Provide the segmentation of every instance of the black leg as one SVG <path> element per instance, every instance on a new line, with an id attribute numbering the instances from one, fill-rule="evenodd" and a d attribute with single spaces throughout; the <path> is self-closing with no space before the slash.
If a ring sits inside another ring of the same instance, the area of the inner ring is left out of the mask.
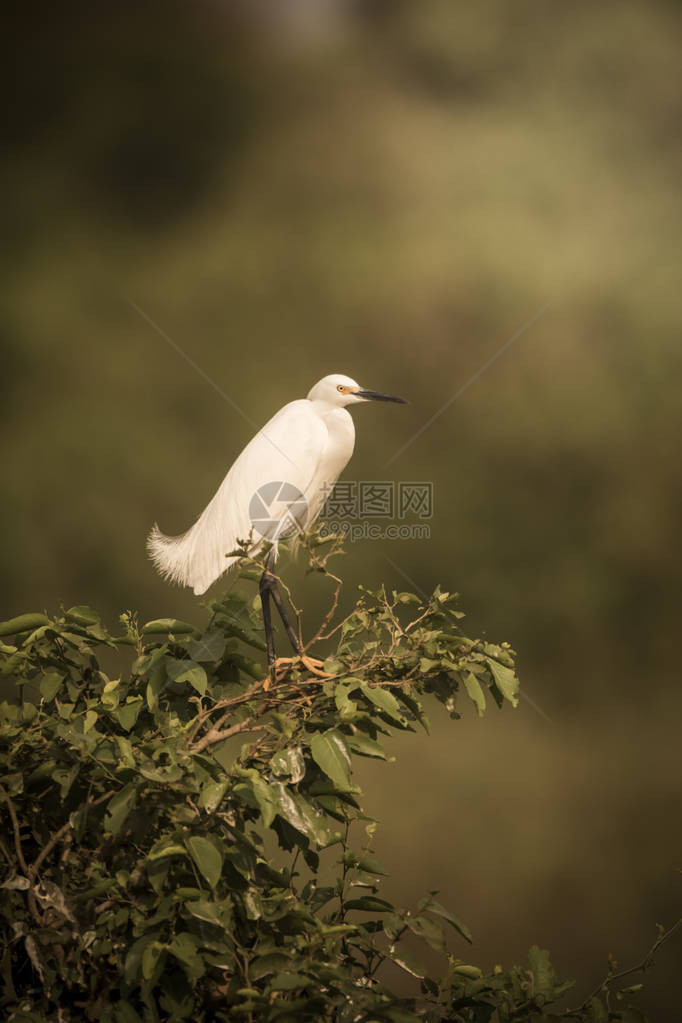
<path id="1" fill-rule="evenodd" d="M 301 655 L 302 651 L 297 632 L 294 627 L 279 590 L 276 578 L 271 570 L 274 560 L 272 550 L 265 561 L 265 569 L 260 581 L 260 591 L 266 635 L 266 642 L 268 642 L 268 634 L 272 643 L 272 659 L 274 663 L 274 641 L 272 641 L 272 632 L 269 600 L 271 596 L 276 607 L 295 653 Z M 270 651 L 270 644 L 267 649 Z"/>
<path id="2" fill-rule="evenodd" d="M 266 568 L 261 578 L 259 586 L 259 591 L 261 599 L 263 620 L 265 632 L 269 673 L 272 673 L 275 661 L 275 654 L 274 637 L 272 625 L 270 603 L 271 585 L 268 578 L 273 579 Z"/>
<path id="3" fill-rule="evenodd" d="M 300 658 L 308 671 L 320 677 L 330 677 L 323 671 L 319 670 L 323 662 L 305 655 L 297 632 L 294 627 L 277 585 L 277 580 L 271 569 L 274 559 L 271 551 L 265 562 L 264 571 L 260 580 L 259 588 L 266 639 L 266 643 L 268 662 L 268 679 L 265 684 L 266 689 L 277 681 L 276 674 L 276 658 L 271 613 L 270 600 L 271 597 L 278 611 L 294 651 Z M 282 661 L 291 661 L 288 657 Z"/>
<path id="4" fill-rule="evenodd" d="M 291 644 L 295 652 L 300 655 L 302 651 L 297 632 L 294 628 L 276 582 L 275 578 L 271 576 L 272 582 L 271 595 L 283 623 Z"/>
<path id="5" fill-rule="evenodd" d="M 259 590 L 260 592 L 266 636 L 266 641 L 268 645 L 268 656 L 270 660 L 270 649 L 272 645 L 272 658 L 274 662 L 274 642 L 272 638 L 272 629 L 269 600 L 272 599 L 278 611 L 294 651 L 298 654 L 302 652 L 297 633 L 294 628 L 277 586 L 276 580 L 270 571 L 266 569 L 261 578 Z"/>

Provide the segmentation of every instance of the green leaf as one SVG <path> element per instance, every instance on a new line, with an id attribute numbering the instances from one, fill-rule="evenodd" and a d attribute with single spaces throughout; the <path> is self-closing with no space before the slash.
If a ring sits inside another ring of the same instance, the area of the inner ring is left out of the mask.
<path id="1" fill-rule="evenodd" d="M 248 645 L 262 651 L 266 651 L 266 645 L 262 637 L 255 632 L 246 619 L 237 620 L 235 617 L 223 617 L 221 614 L 219 622 L 221 628 L 226 636 L 234 636 L 241 640 Z"/>
<path id="2" fill-rule="evenodd" d="M 647 1020 L 643 1013 L 631 1006 L 624 1009 L 617 1018 L 619 1019 L 619 1023 L 647 1023 Z M 623 989 L 625 992 L 627 989 Z M 639 986 L 641 989 L 642 985 Z"/>
<path id="3" fill-rule="evenodd" d="M 325 774 L 332 780 L 337 788 L 342 791 L 347 791 L 351 788 L 350 767 L 350 756 L 344 736 L 334 728 L 322 733 L 316 733 L 310 743 L 312 757 Z"/>
<path id="4" fill-rule="evenodd" d="M 142 697 L 135 697 L 126 699 L 126 703 L 119 707 L 113 714 L 124 730 L 129 731 L 132 729 L 136 722 L 140 712 L 144 704 Z"/>
<path id="5" fill-rule="evenodd" d="M 536 944 L 530 948 L 528 956 L 530 968 L 534 979 L 534 992 L 547 998 L 553 997 L 556 981 L 556 974 L 551 964 L 549 951 L 540 949 Z"/>
<path id="6" fill-rule="evenodd" d="M 115 1017 L 116 1023 L 143 1023 L 141 1018 L 131 1004 L 127 1001 L 119 1000 L 114 1007 Z"/>
<path id="7" fill-rule="evenodd" d="M 226 640 L 224 634 L 220 631 L 208 632 L 198 637 L 187 640 L 186 645 L 187 650 L 191 658 L 197 662 L 203 662 L 216 663 L 222 660 L 226 647 Z"/>
<path id="8" fill-rule="evenodd" d="M 145 949 L 153 940 L 153 935 L 146 935 L 135 941 L 128 951 L 126 956 L 124 968 L 124 977 L 127 984 L 132 986 L 140 983 L 142 976 L 142 957 Z"/>
<path id="9" fill-rule="evenodd" d="M 146 689 L 146 699 L 148 708 L 152 713 L 157 709 L 159 701 L 159 696 L 163 689 L 166 683 L 166 675 L 161 666 L 155 666 L 154 670 L 151 672 Z"/>
<path id="10" fill-rule="evenodd" d="M 428 717 L 424 713 L 421 703 L 408 693 L 400 689 L 396 689 L 395 694 L 398 701 L 406 706 L 420 724 L 426 733 L 429 734 L 430 730 Z"/>
<path id="11" fill-rule="evenodd" d="M 437 923 L 425 917 L 408 917 L 406 922 L 410 930 L 415 934 L 423 938 L 433 948 L 438 951 L 445 951 L 446 944 L 442 929 Z"/>
<path id="12" fill-rule="evenodd" d="M 133 783 L 129 783 L 120 791 L 114 795 L 108 803 L 104 822 L 106 830 L 110 832 L 114 836 L 118 834 L 133 806 L 136 800 L 137 792 L 135 785 Z"/>
<path id="13" fill-rule="evenodd" d="M 60 785 L 60 795 L 62 800 L 66 797 L 80 769 L 80 764 L 76 764 L 69 768 L 59 768 L 53 771 L 52 776 L 55 782 Z"/>
<path id="14" fill-rule="evenodd" d="M 151 848 L 147 856 L 147 861 L 152 862 L 167 857 L 179 855 L 187 855 L 186 848 L 171 836 L 166 835 L 159 839 Z"/>
<path id="15" fill-rule="evenodd" d="M 372 895 L 367 895 L 357 899 L 352 899 L 345 902 L 346 909 L 354 909 L 369 912 L 392 912 L 395 907 L 387 901 Z"/>
<path id="16" fill-rule="evenodd" d="M 270 827 L 277 812 L 277 802 L 270 786 L 254 772 L 255 776 L 250 779 L 253 792 L 262 815 L 263 823 L 265 827 Z"/>
<path id="17" fill-rule="evenodd" d="M 187 841 L 187 847 L 197 867 L 211 887 L 215 888 L 219 881 L 222 873 L 223 856 L 211 841 L 200 836 L 192 836 Z"/>
<path id="18" fill-rule="evenodd" d="M 202 787 L 199 799 L 199 805 L 209 813 L 213 813 L 221 803 L 226 793 L 230 786 L 230 779 L 223 779 L 219 781 L 207 781 Z"/>
<path id="19" fill-rule="evenodd" d="M 94 726 L 98 719 L 98 715 L 96 711 L 90 710 L 86 712 L 83 723 L 83 733 L 86 734 Z"/>
<path id="20" fill-rule="evenodd" d="M 469 943 L 473 943 L 473 938 L 467 926 L 444 907 L 430 896 L 420 899 L 418 905 L 418 909 L 423 912 L 425 911 L 430 912 L 444 919 L 453 926 L 458 933 Z"/>
<path id="21" fill-rule="evenodd" d="M 288 787 L 280 783 L 275 783 L 270 786 L 275 802 L 277 813 L 297 830 L 317 845 L 326 846 L 332 842 L 335 837 L 330 831 L 323 816 L 319 813 L 300 795 L 291 791 Z"/>
<path id="22" fill-rule="evenodd" d="M 171 863 L 170 856 L 152 861 L 147 860 L 146 869 L 147 879 L 157 895 L 161 895 L 170 871 Z"/>
<path id="23" fill-rule="evenodd" d="M 143 625 L 140 631 L 142 635 L 163 634 L 170 634 L 180 635 L 195 632 L 195 627 L 188 623 L 175 619 L 165 618 L 150 621 Z"/>
<path id="24" fill-rule="evenodd" d="M 421 1023 L 423 1016 L 412 1012 L 409 1010 L 399 1006 L 391 1006 L 385 1010 L 385 1017 L 393 1023 Z"/>
<path id="25" fill-rule="evenodd" d="M 489 667 L 497 687 L 504 697 L 516 707 L 518 703 L 518 697 L 519 683 L 512 669 L 501 664 L 493 658 L 487 657 L 486 662 Z"/>
<path id="26" fill-rule="evenodd" d="M 224 922 L 217 904 L 203 899 L 188 899 L 184 904 L 186 909 L 191 915 L 200 920 L 221 928 L 225 926 Z"/>
<path id="27" fill-rule="evenodd" d="M 471 671 L 462 673 L 462 681 L 468 695 L 476 706 L 479 717 L 483 716 L 486 706 L 485 696 L 482 688 L 478 680 Z"/>
<path id="28" fill-rule="evenodd" d="M 42 698 L 47 701 L 51 701 L 60 689 L 65 680 L 63 675 L 55 671 L 50 671 L 45 674 L 40 683 L 40 693 Z"/>
<path id="29" fill-rule="evenodd" d="M 273 952 L 259 957 L 253 961 L 249 972 L 252 979 L 257 980 L 283 969 L 289 963 L 289 956 L 282 953 Z"/>
<path id="30" fill-rule="evenodd" d="M 43 614 L 32 613 L 28 613 L 0 623 L 0 636 L 5 636 L 17 634 L 26 631 L 31 631 L 42 626 L 50 624 L 50 620 Z"/>
<path id="31" fill-rule="evenodd" d="M 270 766 L 274 774 L 281 776 L 288 776 L 292 784 L 296 784 L 302 780 L 305 774 L 305 763 L 301 747 L 298 746 L 281 750 L 274 754 L 270 761 Z"/>
<path id="32" fill-rule="evenodd" d="M 407 724 L 406 720 L 401 711 L 400 705 L 394 695 L 387 690 L 377 686 L 371 686 L 366 683 L 362 683 L 361 689 L 364 695 L 381 711 L 393 721 L 403 727 Z"/>
<path id="33" fill-rule="evenodd" d="M 482 970 L 477 966 L 461 963 L 457 963 L 452 968 L 453 973 L 466 978 L 469 980 L 476 980 L 482 978 Z"/>
<path id="34" fill-rule="evenodd" d="M 376 741 L 361 732 L 357 732 L 347 738 L 347 742 L 352 751 L 360 755 L 380 759 L 386 760 L 387 756 L 382 746 Z"/>
<path id="35" fill-rule="evenodd" d="M 251 920 L 257 920 L 261 918 L 263 913 L 261 900 L 259 894 L 255 889 L 251 888 L 243 893 L 242 900 L 247 917 Z"/>
<path id="36" fill-rule="evenodd" d="M 348 684 L 338 684 L 334 691 L 334 697 L 341 721 L 351 721 L 357 717 L 358 710 L 358 706 L 356 701 L 350 699 L 349 693 L 358 688 L 358 680 L 353 680 Z"/>
<path id="37" fill-rule="evenodd" d="M 288 739 L 293 735 L 296 727 L 295 723 L 291 718 L 286 715 L 274 710 L 271 714 L 272 723 L 275 728 Z"/>
<path id="38" fill-rule="evenodd" d="M 354 858 L 354 866 L 358 869 L 370 874 L 379 875 L 386 875 L 386 872 L 374 858 L 367 855 L 362 855 Z"/>
<path id="39" fill-rule="evenodd" d="M 192 935 L 186 932 L 182 932 L 174 937 L 168 946 L 169 951 L 182 965 L 189 980 L 194 981 L 198 980 L 205 972 L 205 967 L 198 950 L 199 946 L 198 940 Z"/>
<path id="40" fill-rule="evenodd" d="M 270 990 L 277 991 L 289 991 L 299 989 L 311 984 L 311 979 L 302 974 L 289 972 L 283 972 L 277 974 L 269 984 Z"/>
<path id="41" fill-rule="evenodd" d="M 202 697 L 206 693 L 208 682 L 206 672 L 204 668 L 192 661 L 167 657 L 166 662 L 166 668 L 169 678 L 178 683 L 189 683 Z"/>
<path id="42" fill-rule="evenodd" d="M 389 958 L 404 971 L 416 978 L 423 979 L 426 974 L 426 970 L 402 950 L 398 952 L 389 953 Z"/>
<path id="43" fill-rule="evenodd" d="M 157 941 L 151 941 L 144 949 L 142 956 L 142 975 L 145 980 L 149 981 L 160 966 L 160 960 L 162 955 L 165 951 L 164 945 Z"/>
<path id="44" fill-rule="evenodd" d="M 589 1001 L 590 1015 L 585 1017 L 591 1023 L 608 1023 L 609 1015 L 601 999 L 593 996 Z"/>
<path id="45" fill-rule="evenodd" d="M 135 768 L 135 760 L 131 744 L 129 740 L 122 736 L 116 736 L 115 740 L 118 747 L 121 767 L 131 768 Z"/>
<path id="46" fill-rule="evenodd" d="M 100 624 L 100 616 L 88 606 L 84 605 L 75 606 L 66 611 L 65 617 L 70 621 L 83 626 L 88 626 Z"/>

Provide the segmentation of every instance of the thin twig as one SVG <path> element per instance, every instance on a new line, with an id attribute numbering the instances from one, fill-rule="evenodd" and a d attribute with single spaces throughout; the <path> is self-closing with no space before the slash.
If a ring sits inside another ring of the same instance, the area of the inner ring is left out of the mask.
<path id="1" fill-rule="evenodd" d="M 7 802 L 8 807 L 13 829 L 14 841 L 17 859 L 25 875 L 27 875 L 29 870 L 24 857 L 21 842 L 20 830 L 17 815 L 11 798 L 3 786 L 0 785 L 0 793 Z"/>
<path id="2" fill-rule="evenodd" d="M 212 714 L 219 710 L 235 707 L 249 701 L 264 684 L 264 680 L 258 680 L 251 685 L 248 690 L 243 693 L 231 698 L 226 698 L 218 701 L 211 707 L 203 711 L 198 715 L 193 728 L 187 740 L 186 749 L 191 746 L 200 727 Z M 220 720 L 224 720 L 224 716 Z"/>
<path id="3" fill-rule="evenodd" d="M 331 604 L 317 632 L 304 649 L 305 649 L 322 640 L 329 638 L 325 633 L 325 631 L 333 619 L 338 607 L 340 594 L 343 583 L 339 577 L 331 573 L 325 571 L 325 574 L 336 582 Z"/>
<path id="4" fill-rule="evenodd" d="M 55 833 L 51 837 L 29 869 L 29 877 L 33 880 L 37 874 L 43 862 L 52 850 L 61 839 L 73 826 L 70 820 Z M 111 789 L 96 799 L 87 801 L 86 807 L 93 807 L 109 799 L 117 790 Z"/>
<path id="5" fill-rule="evenodd" d="M 577 1009 L 565 1010 L 564 1015 L 569 1016 L 575 1015 L 581 1012 L 587 1007 L 591 1000 L 604 992 L 608 993 L 609 985 L 634 973 L 646 970 L 653 965 L 653 958 L 662 945 L 670 939 L 682 926 L 682 918 L 679 918 L 668 930 L 660 935 L 640 962 L 635 965 L 617 973 L 609 973 Z"/>

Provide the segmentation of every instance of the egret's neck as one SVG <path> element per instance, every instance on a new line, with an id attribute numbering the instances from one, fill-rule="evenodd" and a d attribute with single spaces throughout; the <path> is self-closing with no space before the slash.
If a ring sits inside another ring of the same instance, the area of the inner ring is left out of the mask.
<path id="1" fill-rule="evenodd" d="M 316 414 L 321 418 L 325 419 L 329 416 L 335 413 L 346 413 L 347 415 L 345 408 L 324 399 L 309 399 Z"/>

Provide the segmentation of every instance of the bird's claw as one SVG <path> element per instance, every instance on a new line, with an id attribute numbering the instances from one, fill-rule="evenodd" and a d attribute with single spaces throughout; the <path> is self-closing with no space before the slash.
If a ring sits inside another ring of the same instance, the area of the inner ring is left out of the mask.
<path id="1" fill-rule="evenodd" d="M 299 661 L 307 671 L 321 678 L 329 678 L 330 674 L 320 669 L 324 662 L 319 659 L 311 657 L 305 654 L 302 654 L 289 657 L 279 657 L 275 660 L 272 671 L 272 676 L 275 680 L 284 675 L 295 662 Z M 269 688 L 270 675 L 267 681 L 265 688 Z"/>
<path id="2" fill-rule="evenodd" d="M 309 672 L 321 678 L 331 678 L 330 674 L 322 669 L 323 661 L 319 659 L 310 657 L 307 655 L 300 655 L 300 661 Z"/>

